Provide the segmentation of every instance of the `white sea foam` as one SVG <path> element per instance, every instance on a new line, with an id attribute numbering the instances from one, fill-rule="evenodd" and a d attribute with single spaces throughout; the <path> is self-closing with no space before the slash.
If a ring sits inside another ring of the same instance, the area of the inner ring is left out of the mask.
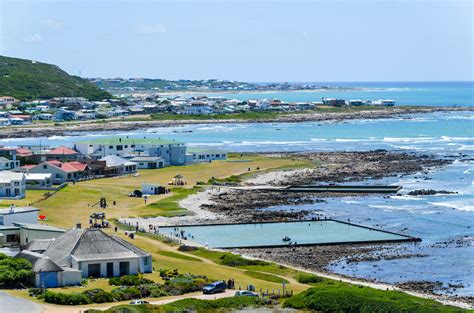
<path id="1" fill-rule="evenodd" d="M 427 202 L 430 204 L 437 206 L 452 208 L 462 211 L 466 211 L 473 212 L 474 210 L 474 201 L 469 199 L 470 200 L 465 199 L 465 200 L 452 201 L 440 202 Z"/>

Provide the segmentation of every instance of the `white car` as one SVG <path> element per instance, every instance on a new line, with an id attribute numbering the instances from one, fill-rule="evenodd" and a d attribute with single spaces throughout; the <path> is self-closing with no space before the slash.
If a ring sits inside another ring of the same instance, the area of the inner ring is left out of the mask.
<path id="1" fill-rule="evenodd" d="M 134 300 L 129 303 L 132 305 L 139 305 L 144 304 L 148 304 L 150 303 L 144 300 Z"/>
<path id="2" fill-rule="evenodd" d="M 236 297 L 241 296 L 254 297 L 258 297 L 258 295 L 254 293 L 253 293 L 250 291 L 244 290 L 240 290 L 242 291 L 237 291 L 235 294 Z"/>

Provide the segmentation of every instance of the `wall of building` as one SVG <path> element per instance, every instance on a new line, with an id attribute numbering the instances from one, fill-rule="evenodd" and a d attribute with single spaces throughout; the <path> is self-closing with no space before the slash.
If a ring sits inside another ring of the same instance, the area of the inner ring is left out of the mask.
<path id="1" fill-rule="evenodd" d="M 27 223 L 36 224 L 38 220 L 38 210 L 34 210 L 32 211 L 22 212 L 18 212 L 0 215 L 4 218 L 0 218 L 0 226 L 10 226 L 14 223 Z"/>
<path id="2" fill-rule="evenodd" d="M 24 246 L 30 242 L 35 239 L 49 239 L 56 238 L 64 233 L 65 232 L 46 230 L 40 230 L 34 229 L 20 228 L 20 246 Z"/>
<path id="3" fill-rule="evenodd" d="M 130 268 L 129 274 L 139 274 L 139 258 L 129 258 L 119 259 L 107 260 L 85 261 L 80 261 L 75 264 L 73 262 L 73 268 L 81 270 L 83 279 L 88 277 L 88 264 L 101 264 L 101 276 L 107 277 L 107 263 L 113 263 L 114 272 L 114 276 L 119 276 L 120 272 L 120 262 L 129 262 L 129 270 Z"/>

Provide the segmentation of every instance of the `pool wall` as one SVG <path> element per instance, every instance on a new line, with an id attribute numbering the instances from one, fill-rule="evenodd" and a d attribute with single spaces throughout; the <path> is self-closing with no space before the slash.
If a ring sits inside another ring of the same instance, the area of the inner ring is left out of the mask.
<path id="1" fill-rule="evenodd" d="M 219 223 L 203 224 L 175 225 L 162 227 L 160 228 L 189 227 L 218 226 L 233 225 L 249 225 L 264 224 L 287 223 L 317 222 L 331 221 L 352 226 L 389 234 L 399 236 L 404 238 L 396 239 L 373 240 L 361 241 L 341 241 L 318 243 L 305 243 L 297 244 L 296 246 L 323 246 L 332 245 L 355 244 L 374 244 L 395 243 L 418 242 L 422 242 L 421 238 L 409 236 L 407 235 L 375 228 L 369 226 L 356 224 L 349 222 L 332 219 L 322 219 L 318 220 L 306 219 L 304 220 L 280 221 L 233 223 Z M 276 245 L 261 245 L 243 246 L 233 247 L 217 246 L 212 248 L 222 249 L 243 248 L 247 249 L 256 248 L 270 248 L 293 247 L 296 245 L 283 244 L 278 244 Z"/>

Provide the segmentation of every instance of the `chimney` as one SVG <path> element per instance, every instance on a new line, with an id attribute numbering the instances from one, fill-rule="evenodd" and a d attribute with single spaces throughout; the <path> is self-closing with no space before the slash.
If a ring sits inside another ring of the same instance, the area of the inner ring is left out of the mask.
<path id="1" fill-rule="evenodd" d="M 81 223 L 76 223 L 76 229 L 81 229 Z"/>
<path id="2" fill-rule="evenodd" d="M 15 205 L 13 204 L 11 204 L 10 209 L 10 213 L 14 213 L 14 211 Z"/>

